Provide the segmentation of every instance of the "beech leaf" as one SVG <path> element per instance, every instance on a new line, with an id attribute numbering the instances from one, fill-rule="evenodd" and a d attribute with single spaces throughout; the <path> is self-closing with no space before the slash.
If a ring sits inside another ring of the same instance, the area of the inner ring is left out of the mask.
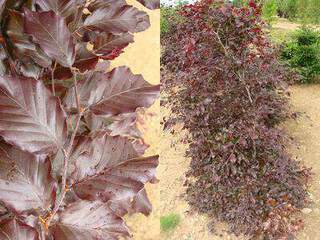
<path id="1" fill-rule="evenodd" d="M 24 22 L 23 15 L 20 13 L 12 10 L 8 12 L 10 17 L 9 20 L 7 33 L 10 39 L 10 40 L 18 50 L 21 54 L 16 57 L 20 58 L 24 58 L 28 56 L 36 63 L 45 68 L 50 66 L 52 61 L 51 60 L 40 48 L 29 40 L 29 36 L 28 35 L 24 33 Z"/>
<path id="2" fill-rule="evenodd" d="M 144 154 L 147 147 L 143 142 L 136 140 L 131 140 L 125 137 L 119 137 L 121 136 L 114 137 L 110 136 L 105 132 L 98 132 L 93 138 L 93 139 L 89 137 L 80 139 L 75 147 L 71 157 L 71 161 L 70 166 L 72 174 L 72 178 L 77 181 L 83 180 L 87 177 L 92 176 L 101 172 L 105 169 L 119 164 L 129 159 L 136 158 Z"/>
<path id="3" fill-rule="evenodd" d="M 78 43 L 76 46 L 76 54 L 75 61 L 73 65 L 73 67 L 77 68 L 81 73 L 86 72 L 86 71 L 95 69 L 96 65 L 98 64 L 99 58 L 99 57 L 90 51 L 86 48 L 86 43 Z M 60 79 L 65 79 L 72 78 L 73 75 L 70 69 L 59 65 L 55 70 L 55 78 Z"/>
<path id="4" fill-rule="evenodd" d="M 6 0 L 0 0 L 0 14 L 1 16 L 5 8 Z"/>
<path id="5" fill-rule="evenodd" d="M 4 203 L 8 207 L 12 209 L 16 212 L 21 212 L 34 209 L 47 209 L 51 204 L 51 199 L 54 195 L 56 185 L 50 174 L 51 168 L 51 163 L 48 161 L 44 161 L 38 156 L 25 152 L 6 144 L 1 143 L 0 148 L 0 201 Z"/>
<path id="6" fill-rule="evenodd" d="M 141 213 L 147 216 L 151 213 L 152 209 L 152 206 L 150 201 L 148 198 L 147 193 L 145 189 L 143 189 L 139 192 L 138 192 L 136 196 L 132 198 L 130 197 L 123 199 L 115 201 L 110 201 L 109 205 L 112 210 L 119 216 L 124 216 L 127 214 Z"/>
<path id="7" fill-rule="evenodd" d="M 135 112 L 138 107 L 150 107 L 159 96 L 160 85 L 152 85 L 145 81 L 141 75 L 135 75 L 126 67 L 118 67 L 107 73 L 103 73 L 99 72 L 87 74 L 84 80 L 79 84 L 80 104 L 90 110 L 97 115 L 111 116 L 123 113 Z M 65 103 L 68 109 L 75 108 L 76 104 L 73 87 L 71 88 L 66 96 Z"/>
<path id="8" fill-rule="evenodd" d="M 26 33 L 32 35 L 34 41 L 39 44 L 42 49 L 52 58 L 56 60 L 59 64 L 66 67 L 70 67 L 73 65 L 75 58 L 75 47 L 74 40 L 67 26 L 64 18 L 55 14 L 53 11 L 43 12 L 33 12 L 25 8 L 25 23 L 24 28 Z"/>
<path id="9" fill-rule="evenodd" d="M 77 44 L 76 47 L 76 57 L 74 65 L 74 67 L 78 68 L 81 72 L 85 72 L 85 71 L 94 69 L 96 66 L 98 62 L 99 58 L 95 54 L 91 52 L 87 49 L 86 44 Z"/>
<path id="10" fill-rule="evenodd" d="M 78 0 L 35 0 L 35 3 L 40 7 L 42 11 L 49 11 L 51 10 L 55 12 L 55 14 L 59 15 L 65 18 L 75 13 L 76 12 L 77 4 Z"/>
<path id="11" fill-rule="evenodd" d="M 138 127 L 137 123 L 138 121 L 138 117 L 136 112 L 132 113 L 129 113 L 121 114 L 113 118 L 113 123 L 108 126 L 107 125 L 107 129 L 111 131 L 110 135 L 113 136 L 128 136 L 136 138 L 142 138 L 142 134 Z"/>
<path id="12" fill-rule="evenodd" d="M 12 219 L 0 225 L 0 239 L 3 240 L 30 240 L 39 240 L 37 231 L 33 228 L 22 223 L 15 219 Z"/>
<path id="13" fill-rule="evenodd" d="M 91 202 L 87 201 L 77 201 L 69 206 L 62 212 L 59 215 L 59 221 L 52 227 L 51 232 L 55 239 L 72 240 L 102 240 L 106 239 L 115 240 L 120 236 L 128 237 L 130 236 L 129 231 L 123 220 L 115 214 L 113 212 L 110 207 L 103 203 L 98 201 Z"/>
<path id="14" fill-rule="evenodd" d="M 129 33 L 125 33 L 123 34 L 118 35 L 108 34 L 100 34 L 96 39 L 93 44 L 93 49 L 94 53 L 103 58 L 109 60 L 111 60 L 118 56 L 122 51 L 128 44 L 133 42 L 133 36 Z"/>
<path id="15" fill-rule="evenodd" d="M 150 26 L 149 16 L 145 12 L 141 11 L 134 7 L 127 5 L 122 6 L 117 5 L 111 5 L 94 10 L 92 14 L 86 18 L 84 22 L 84 26 L 86 29 L 97 30 L 104 32 L 115 34 L 119 34 L 129 32 L 138 32 L 142 31 L 146 29 Z"/>
<path id="16" fill-rule="evenodd" d="M 158 156 L 152 156 L 148 157 L 145 157 L 130 159 L 118 165 L 110 167 L 96 175 L 77 183 L 74 188 L 77 195 L 81 198 L 91 200 L 98 199 L 106 202 L 110 200 L 115 201 L 129 198 L 133 198 L 136 194 L 142 190 L 147 182 L 155 183 L 157 181 L 155 175 L 155 170 L 158 165 Z"/>
<path id="17" fill-rule="evenodd" d="M 83 117 L 85 117 L 85 121 L 87 126 L 92 132 L 97 131 L 100 129 L 110 130 L 110 136 L 127 136 L 137 138 L 142 138 L 142 134 L 138 127 L 138 117 L 136 112 L 132 113 L 127 113 L 116 115 L 118 116 L 110 117 L 98 116 L 91 112 L 89 112 Z"/>
<path id="18" fill-rule="evenodd" d="M 123 6 L 127 5 L 126 1 L 124 0 L 94 0 L 96 1 L 91 1 L 88 7 L 88 9 L 92 12 L 96 10 L 97 9 L 101 8 L 118 6 Z"/>
<path id="19" fill-rule="evenodd" d="M 32 153 L 43 154 L 55 153 L 64 143 L 66 138 L 66 130 L 65 115 L 57 98 L 53 97 L 50 91 L 46 89 L 43 83 L 34 79 L 18 77 L 0 76 L 0 135 L 8 142 L 17 146 L 22 149 Z"/>
<path id="20" fill-rule="evenodd" d="M 160 7 L 160 0 L 136 0 L 146 7 L 150 9 L 159 9 Z"/>
<path id="21" fill-rule="evenodd" d="M 86 142 L 85 145 L 90 146 L 90 151 L 85 154 L 77 154 L 78 157 L 75 161 L 76 168 L 74 178 L 76 180 L 74 189 L 76 193 L 80 198 L 93 200 L 98 199 L 103 201 L 116 200 L 123 200 L 134 197 L 137 193 L 141 191 L 147 182 L 156 182 L 155 171 L 158 164 L 158 156 L 140 157 L 144 152 L 147 146 L 138 142 L 133 142 L 123 137 L 112 137 L 102 133 L 90 142 Z M 79 149 L 85 149 L 80 145 Z"/>

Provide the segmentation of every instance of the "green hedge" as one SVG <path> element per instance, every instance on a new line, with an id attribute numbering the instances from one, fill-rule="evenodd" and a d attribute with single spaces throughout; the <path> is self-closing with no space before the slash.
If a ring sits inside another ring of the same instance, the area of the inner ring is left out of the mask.
<path id="1" fill-rule="evenodd" d="M 282 51 L 281 55 L 282 59 L 289 63 L 290 66 L 294 69 L 302 76 L 301 83 L 310 83 L 314 82 L 318 80 L 320 75 L 320 33 L 312 28 L 303 27 L 294 33 L 291 40 L 286 43 Z"/>

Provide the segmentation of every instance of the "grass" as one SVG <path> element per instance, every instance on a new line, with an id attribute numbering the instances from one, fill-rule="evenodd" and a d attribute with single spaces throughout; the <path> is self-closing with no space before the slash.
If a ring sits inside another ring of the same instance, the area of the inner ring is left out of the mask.
<path id="1" fill-rule="evenodd" d="M 171 214 L 164 216 L 160 217 L 160 227 L 162 232 L 167 232 L 175 229 L 179 224 L 181 220 L 180 216 L 178 214 L 172 213 Z"/>

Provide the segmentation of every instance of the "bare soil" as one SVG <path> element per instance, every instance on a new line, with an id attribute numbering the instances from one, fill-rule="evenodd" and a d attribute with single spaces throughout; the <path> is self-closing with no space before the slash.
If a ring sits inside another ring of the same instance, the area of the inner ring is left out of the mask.
<path id="1" fill-rule="evenodd" d="M 296 146 L 291 146 L 290 151 L 295 158 L 304 163 L 307 167 L 311 167 L 313 172 L 313 180 L 310 187 L 310 197 L 313 202 L 310 207 L 303 210 L 303 217 L 305 221 L 305 229 L 299 234 L 297 239 L 302 240 L 316 240 L 320 239 L 320 159 L 320 85 L 303 85 L 299 86 L 295 86 L 291 88 L 292 93 L 291 102 L 294 110 L 301 113 L 301 116 L 296 121 L 292 120 L 287 122 L 285 126 L 287 131 L 297 142 Z"/>

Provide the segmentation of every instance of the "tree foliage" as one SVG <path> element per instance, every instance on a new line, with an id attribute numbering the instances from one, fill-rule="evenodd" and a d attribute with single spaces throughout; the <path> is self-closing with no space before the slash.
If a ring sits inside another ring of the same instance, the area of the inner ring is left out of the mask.
<path id="1" fill-rule="evenodd" d="M 195 4 L 186 6 L 179 12 L 185 19 L 175 26 L 162 40 L 164 51 L 162 58 L 163 69 L 162 74 L 163 90 L 167 97 L 162 102 L 170 107 L 173 113 L 165 122 L 164 128 L 168 128 L 180 121 L 189 132 L 186 141 L 190 144 L 186 155 L 191 158 L 191 165 L 187 173 L 186 198 L 193 209 L 210 216 L 212 220 L 217 219 L 227 223 L 231 232 L 238 235 L 243 234 L 251 238 L 262 237 L 266 239 L 288 239 L 303 226 L 302 221 L 296 215 L 308 202 L 307 185 L 310 174 L 309 170 L 290 157 L 286 148 L 288 137 L 277 125 L 291 116 L 288 106 L 288 94 L 285 81 L 294 76 L 278 62 L 273 48 L 262 30 L 264 24 L 261 19 L 261 8 L 253 1 L 249 1 L 248 7 L 237 7 L 219 0 L 204 0 Z"/>
<path id="2" fill-rule="evenodd" d="M 131 236 L 122 216 L 128 213 L 141 213 L 148 215 L 151 210 L 151 204 L 144 189 L 145 183 L 156 183 L 155 171 L 158 164 L 158 156 L 143 156 L 147 147 L 137 126 L 139 108 L 149 108 L 159 95 L 159 86 L 151 85 L 140 75 L 134 75 L 128 67 L 118 67 L 108 72 L 109 60 L 113 60 L 121 54 L 126 46 L 133 42 L 133 34 L 145 30 L 150 26 L 149 17 L 145 12 L 127 4 L 124 0 L 99 0 L 87 2 L 82 0 L 48 0 L 20 1 L 2 0 L 0 4 L 1 37 L 0 46 L 0 196 L 1 207 L 0 228 L 0 239 L 38 240 L 111 239 Z M 159 8 L 160 3 L 156 0 L 138 1 L 150 9 Z"/>

